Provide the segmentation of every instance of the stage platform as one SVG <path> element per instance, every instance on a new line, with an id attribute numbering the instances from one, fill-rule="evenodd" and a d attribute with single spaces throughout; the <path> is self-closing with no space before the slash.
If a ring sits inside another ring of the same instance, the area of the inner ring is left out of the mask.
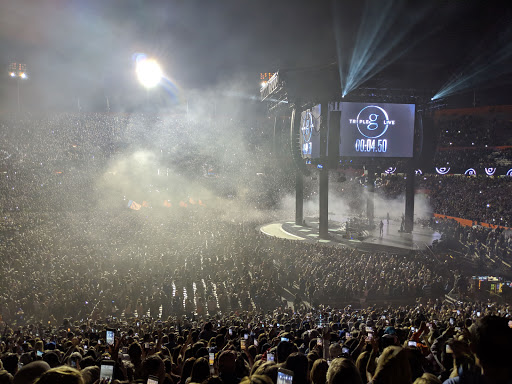
<path id="1" fill-rule="evenodd" d="M 388 224 L 385 219 L 382 220 L 384 224 L 382 237 L 380 235 L 378 225 L 381 219 L 375 219 L 377 225 L 375 229 L 365 231 L 364 235 L 359 234 L 353 234 L 348 238 L 344 222 L 329 221 L 328 229 L 329 231 L 329 239 L 320 239 L 319 234 L 319 222 L 317 218 L 305 218 L 303 225 L 296 225 L 294 221 L 290 220 L 276 222 L 261 226 L 258 230 L 267 235 L 292 240 L 310 242 L 316 242 L 328 245 L 341 245 L 368 251 L 380 251 L 396 253 L 407 253 L 411 250 L 424 250 L 431 245 L 434 240 L 439 240 L 441 235 L 429 228 L 419 225 L 415 225 L 412 233 L 408 233 L 400 232 L 400 222 L 392 221 Z"/>

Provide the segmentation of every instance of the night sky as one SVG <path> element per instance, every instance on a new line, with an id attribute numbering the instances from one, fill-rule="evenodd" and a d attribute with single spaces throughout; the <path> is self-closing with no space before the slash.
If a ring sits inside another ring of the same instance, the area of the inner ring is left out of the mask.
<path id="1" fill-rule="evenodd" d="M 143 52 L 158 59 L 170 79 L 182 89 L 204 89 L 236 81 L 244 92 L 258 94 L 259 72 L 272 72 L 280 68 L 318 65 L 336 61 L 340 51 L 343 60 L 349 61 L 357 40 L 358 29 L 373 27 L 362 25 L 363 1 L 247 0 L 148 0 L 3 0 L 0 6 L 0 48 L 6 73 L 9 61 L 26 62 L 31 83 L 23 86 L 29 89 L 33 100 L 54 99 L 55 103 L 79 96 L 85 100 L 106 95 L 135 95 L 141 92 L 133 73 L 133 54 Z M 378 15 L 386 3 L 391 4 L 387 19 L 391 25 L 377 49 L 389 50 L 372 79 L 383 87 L 438 88 L 483 52 L 511 43 L 499 39 L 510 35 L 511 8 L 506 1 L 400 1 L 385 2 L 373 0 L 366 3 Z M 12 87 L 7 76 L 2 78 L 1 103 L 5 102 Z M 509 78 L 506 73 L 492 79 L 481 87 L 508 84 Z M 397 42 L 393 40 L 401 31 L 406 31 Z M 510 64 L 510 56 L 503 64 Z"/>

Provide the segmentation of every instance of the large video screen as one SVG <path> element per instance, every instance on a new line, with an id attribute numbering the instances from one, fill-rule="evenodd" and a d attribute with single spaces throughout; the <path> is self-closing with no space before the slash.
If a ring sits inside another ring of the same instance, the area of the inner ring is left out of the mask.
<path id="1" fill-rule="evenodd" d="M 415 104 L 362 103 L 344 102 L 341 106 L 339 153 L 340 157 L 386 157 L 407 158 L 413 156 L 415 109 Z"/>
<path id="2" fill-rule="evenodd" d="M 320 104 L 306 110 L 301 113 L 300 138 L 301 150 L 302 158 L 320 158 L 320 136 L 321 114 L 321 106 Z"/>

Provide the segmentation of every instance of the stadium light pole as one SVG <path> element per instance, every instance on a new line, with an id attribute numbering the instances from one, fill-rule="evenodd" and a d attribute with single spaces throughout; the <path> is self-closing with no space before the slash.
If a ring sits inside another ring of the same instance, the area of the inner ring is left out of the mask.
<path id="1" fill-rule="evenodd" d="M 156 87 L 160 82 L 162 78 L 163 74 L 162 70 L 160 66 L 156 60 L 141 55 L 137 60 L 135 69 L 137 77 L 142 86 L 146 89 L 146 102 L 149 106 L 149 89 Z"/>
<path id="2" fill-rule="evenodd" d="M 14 79 L 14 77 L 17 81 L 17 98 L 18 114 L 19 114 L 21 110 L 20 97 L 20 81 L 28 79 L 27 73 L 26 70 L 26 64 L 18 63 L 14 62 L 9 65 L 9 76 Z"/>

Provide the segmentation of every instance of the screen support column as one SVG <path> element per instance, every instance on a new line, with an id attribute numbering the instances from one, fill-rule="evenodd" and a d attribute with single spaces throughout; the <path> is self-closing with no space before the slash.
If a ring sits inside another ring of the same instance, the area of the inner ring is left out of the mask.
<path id="1" fill-rule="evenodd" d="M 296 194 L 295 225 L 303 225 L 303 176 L 300 170 L 297 169 L 295 172 L 295 190 Z"/>
<path id="2" fill-rule="evenodd" d="M 328 180 L 329 170 L 326 163 L 323 167 L 324 168 L 320 169 L 319 185 L 319 235 L 321 239 L 329 239 L 328 232 Z"/>
<path id="3" fill-rule="evenodd" d="M 329 163 L 327 153 L 328 136 L 326 127 L 322 127 L 320 131 L 320 148 L 322 169 L 320 169 L 319 182 L 319 235 L 320 239 L 329 239 L 328 226 L 328 193 Z M 321 103 L 321 117 L 322 125 L 328 125 L 328 107 L 327 103 Z"/>
<path id="4" fill-rule="evenodd" d="M 407 233 L 412 233 L 413 229 L 414 217 L 414 204 L 415 182 L 415 170 L 412 161 L 408 164 L 407 171 L 406 187 L 405 202 L 405 226 L 404 231 Z"/>
<path id="5" fill-rule="evenodd" d="M 374 223 L 374 200 L 375 172 L 373 167 L 368 167 L 367 170 L 368 174 L 367 175 L 367 216 L 368 224 L 370 228 L 374 228 L 375 224 Z"/>
<path id="6" fill-rule="evenodd" d="M 296 198 L 295 205 L 295 225 L 303 225 L 303 194 L 304 196 L 303 188 L 303 173 L 301 168 L 297 164 L 303 161 L 298 158 L 300 149 L 295 146 L 299 145 L 295 138 L 296 134 L 300 132 L 300 121 L 301 123 L 300 114 L 298 117 L 296 108 L 292 109 L 289 124 L 290 122 L 290 138 L 291 152 L 295 162 L 296 162 L 295 173 L 295 194 Z M 298 103 L 295 99 L 294 103 L 297 105 Z"/>

